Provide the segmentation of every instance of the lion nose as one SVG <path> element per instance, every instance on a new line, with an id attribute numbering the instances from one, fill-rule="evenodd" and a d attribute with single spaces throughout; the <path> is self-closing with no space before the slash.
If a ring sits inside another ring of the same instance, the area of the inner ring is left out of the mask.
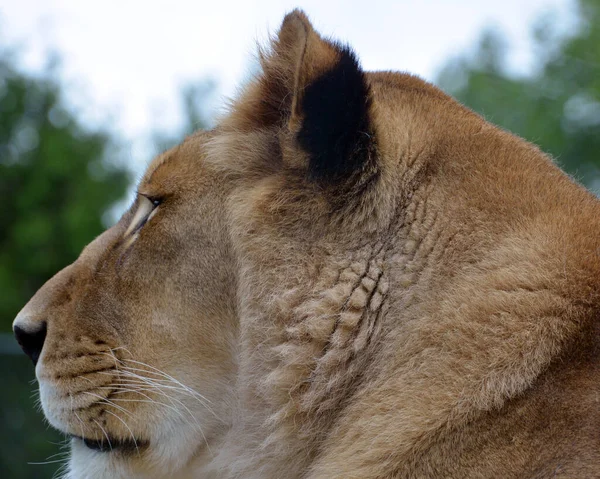
<path id="1" fill-rule="evenodd" d="M 25 353 L 33 362 L 34 366 L 36 365 L 42 351 L 47 331 L 47 325 L 45 321 L 42 321 L 35 324 L 35 326 L 30 325 L 26 328 L 14 323 L 13 330 L 17 341 Z"/>

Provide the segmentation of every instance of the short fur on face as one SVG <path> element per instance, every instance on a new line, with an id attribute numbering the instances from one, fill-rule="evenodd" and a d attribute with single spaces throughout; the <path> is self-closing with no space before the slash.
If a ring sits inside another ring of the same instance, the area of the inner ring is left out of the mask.
<path id="1" fill-rule="evenodd" d="M 363 71 L 350 47 L 320 37 L 301 11 L 290 12 L 269 48 L 260 54 L 262 70 L 212 131 L 196 133 L 152 162 L 139 186 L 137 199 L 120 221 L 85 249 L 78 260 L 53 277 L 22 310 L 14 324 L 24 331 L 48 330 L 36 369 L 44 412 L 52 425 L 73 437 L 68 478 L 363 478 L 600 477 L 598 308 L 600 304 L 600 203 L 564 174 L 537 148 L 491 125 L 428 83 L 407 74 Z"/>

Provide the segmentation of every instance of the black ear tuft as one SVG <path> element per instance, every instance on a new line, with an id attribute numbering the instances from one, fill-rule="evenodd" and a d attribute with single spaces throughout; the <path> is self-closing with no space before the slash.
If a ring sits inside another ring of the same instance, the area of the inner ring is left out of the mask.
<path id="1" fill-rule="evenodd" d="M 339 61 L 312 82 L 307 85 L 302 95 L 301 106 L 303 121 L 297 138 L 301 147 L 310 156 L 309 171 L 311 177 L 320 180 L 338 180 L 349 177 L 355 172 L 362 170 L 368 160 L 373 137 L 369 119 L 370 98 L 369 89 L 365 77 L 352 50 L 345 46 L 338 46 Z"/>

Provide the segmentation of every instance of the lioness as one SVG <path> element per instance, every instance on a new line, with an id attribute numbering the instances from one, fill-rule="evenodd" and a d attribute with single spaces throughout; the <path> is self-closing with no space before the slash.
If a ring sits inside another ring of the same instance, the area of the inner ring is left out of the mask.
<path id="1" fill-rule="evenodd" d="M 120 221 L 88 246 L 77 261 L 54 276 L 20 312 L 13 325 L 18 340 L 35 364 L 43 410 L 51 425 L 73 437 L 68 478 L 493 478 L 600 477 L 600 202 L 564 174 L 534 146 L 491 125 L 425 81 L 406 74 L 362 71 L 351 49 L 320 37 L 300 10 L 288 14 L 270 48 L 261 54 L 262 71 L 213 130 L 196 134 L 152 162 L 139 185 L 137 199 Z"/>

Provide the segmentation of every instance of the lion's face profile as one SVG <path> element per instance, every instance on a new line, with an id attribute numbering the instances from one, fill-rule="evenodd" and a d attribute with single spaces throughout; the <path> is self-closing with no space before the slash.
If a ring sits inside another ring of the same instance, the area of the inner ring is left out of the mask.
<path id="1" fill-rule="evenodd" d="M 141 184 L 136 201 L 118 224 L 91 243 L 76 262 L 59 273 L 40 290 L 17 319 L 15 325 L 45 325 L 45 340 L 36 368 L 44 413 L 51 424 L 62 431 L 84 439 L 73 441 L 74 461 L 81 455 L 83 463 L 94 462 L 94 457 L 129 456 L 136 463 L 149 450 L 159 472 L 162 460 L 169 467 L 185 455 L 189 457 L 222 426 L 222 418 L 228 418 L 236 369 L 235 350 L 237 339 L 234 280 L 224 215 L 224 182 L 206 168 L 194 164 L 204 139 L 199 137 L 155 160 Z"/>
<path id="2" fill-rule="evenodd" d="M 73 437 L 68 478 L 217 478 L 600 477 L 598 308 L 600 304 L 600 203 L 574 183 L 533 146 L 489 124 L 429 84 L 409 75 L 385 72 L 364 73 L 350 49 L 319 37 L 301 11 L 288 14 L 269 50 L 261 55 L 262 71 L 212 131 L 197 133 L 153 161 L 139 185 L 136 201 L 117 224 L 91 243 L 76 261 L 53 277 L 21 311 L 13 324 L 18 341 L 35 363 L 43 410 L 51 425 Z"/>

